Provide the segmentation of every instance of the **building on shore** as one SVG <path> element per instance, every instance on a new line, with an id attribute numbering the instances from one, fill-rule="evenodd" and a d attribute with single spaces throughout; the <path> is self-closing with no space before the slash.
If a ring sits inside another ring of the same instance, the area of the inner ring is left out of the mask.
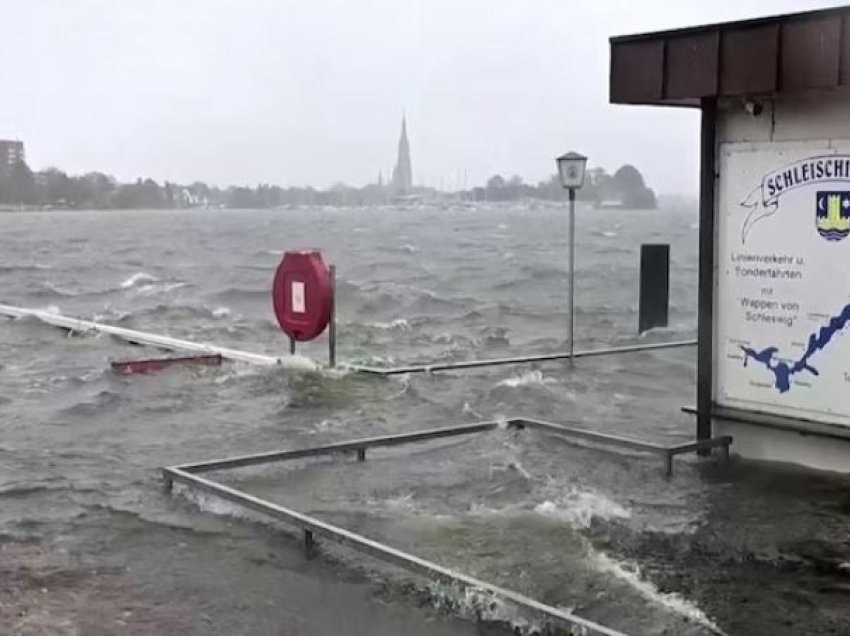
<path id="1" fill-rule="evenodd" d="M 22 141 L 12 140 L 0 140 L 0 172 L 5 175 L 9 174 L 13 166 L 19 163 L 25 163 L 25 156 L 24 145 Z"/>

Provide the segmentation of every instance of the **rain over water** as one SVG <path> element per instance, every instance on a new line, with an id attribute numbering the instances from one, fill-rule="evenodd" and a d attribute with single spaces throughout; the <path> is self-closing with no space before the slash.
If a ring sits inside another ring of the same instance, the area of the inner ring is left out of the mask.
<path id="1" fill-rule="evenodd" d="M 511 628 L 475 624 L 467 598 L 328 545 L 308 559 L 296 534 L 245 515 L 232 505 L 180 491 L 169 497 L 160 487 L 159 467 L 191 461 L 516 416 L 532 417 L 671 445 L 693 439 L 695 422 L 679 408 L 694 401 L 695 351 L 689 348 L 577 360 L 574 370 L 563 362 L 383 378 L 340 372 L 309 372 L 226 363 L 221 367 L 173 369 L 150 376 L 117 377 L 108 362 L 162 355 L 99 335 L 71 335 L 33 320 L 1 320 L 0 331 L 0 632 L 6 634 L 472 634 Z M 360 463 L 337 457 L 221 473 L 216 478 L 250 492 L 630 634 L 848 634 L 850 544 L 846 531 L 850 509 L 846 478 L 751 462 L 677 457 L 674 477 L 666 479 L 658 458 L 561 441 L 541 432 L 500 429 L 491 433 L 376 451 Z M 28 212 L 0 214 L 0 301 L 167 335 L 282 356 L 289 347 L 271 312 L 269 284 L 285 249 L 319 247 L 338 270 L 339 360 L 376 366 L 544 353 L 566 349 L 565 208 L 541 204 L 447 208 L 251 211 Z M 654 212 L 578 209 L 577 349 L 694 338 L 696 318 L 696 207 L 667 205 Z M 671 244 L 671 325 L 641 337 L 636 336 L 639 244 Z M 498 606 L 484 613 L 527 632 L 538 626 Z M 298 351 L 322 362 L 327 348 L 324 336 Z"/>

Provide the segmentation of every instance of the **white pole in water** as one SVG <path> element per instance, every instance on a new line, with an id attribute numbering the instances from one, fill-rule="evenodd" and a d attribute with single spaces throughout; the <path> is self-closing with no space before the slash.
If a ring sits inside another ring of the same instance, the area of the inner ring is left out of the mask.
<path id="1" fill-rule="evenodd" d="M 568 275 L 569 294 L 568 299 L 568 322 L 569 358 L 570 367 L 574 367 L 575 288 L 575 191 L 582 186 L 585 175 L 587 157 L 574 152 L 569 152 L 557 158 L 556 163 L 562 186 L 569 191 L 569 200 L 568 241 L 569 246 Z"/>

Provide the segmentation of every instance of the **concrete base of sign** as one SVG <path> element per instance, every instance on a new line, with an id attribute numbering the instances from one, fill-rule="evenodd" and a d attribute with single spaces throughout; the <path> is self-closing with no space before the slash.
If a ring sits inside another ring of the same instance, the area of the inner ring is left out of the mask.
<path id="1" fill-rule="evenodd" d="M 791 463 L 819 470 L 850 473 L 850 442 L 838 442 L 834 439 L 813 436 L 798 432 L 768 428 L 748 423 L 725 420 L 714 420 L 713 431 L 715 435 L 727 435 L 735 437 L 734 450 L 735 454 L 745 458 L 768 461 Z"/>
<path id="2" fill-rule="evenodd" d="M 733 453 L 737 456 L 747 459 L 795 464 L 812 469 L 844 473 L 850 473 L 850 431 L 845 427 L 783 417 L 737 409 L 716 407 L 712 413 L 712 434 L 716 436 L 729 436 L 734 438 Z M 696 409 L 686 406 L 683 411 L 696 414 Z"/>

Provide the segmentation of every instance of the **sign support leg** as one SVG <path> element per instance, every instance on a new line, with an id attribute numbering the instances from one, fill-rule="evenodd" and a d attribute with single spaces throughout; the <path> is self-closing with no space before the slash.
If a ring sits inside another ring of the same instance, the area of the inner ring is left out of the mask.
<path id="1" fill-rule="evenodd" d="M 715 265 L 714 250 L 715 235 L 716 135 L 716 101 L 707 97 L 702 103 L 701 118 L 699 229 L 698 310 L 697 330 L 698 334 L 697 369 L 697 440 L 709 439 L 712 435 L 713 379 L 713 335 L 714 269 Z M 709 454 L 709 449 L 699 449 L 698 454 L 703 457 Z"/>

